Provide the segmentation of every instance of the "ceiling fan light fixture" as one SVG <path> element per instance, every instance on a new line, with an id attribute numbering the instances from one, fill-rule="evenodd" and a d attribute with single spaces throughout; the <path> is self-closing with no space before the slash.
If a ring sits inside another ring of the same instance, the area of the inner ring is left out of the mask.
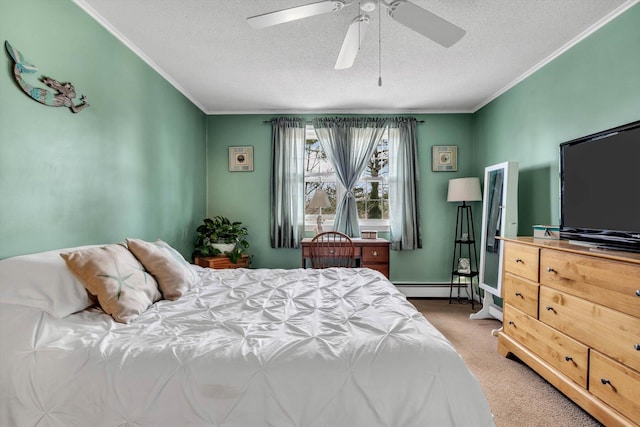
<path id="1" fill-rule="evenodd" d="M 445 47 L 449 47 L 458 42 L 467 32 L 463 29 L 407 0 L 358 0 L 357 5 L 363 13 L 354 19 L 349 26 L 334 68 L 339 69 L 346 69 L 352 67 L 361 47 L 369 21 L 369 17 L 366 13 L 378 9 L 378 38 L 379 72 L 378 86 L 381 86 L 381 9 L 385 8 L 389 16 L 401 24 Z M 356 0 L 323 0 L 304 5 L 254 16 L 247 18 L 248 23 L 255 28 L 263 28 L 301 19 L 338 11 L 347 6 L 353 5 Z"/>
<path id="2" fill-rule="evenodd" d="M 371 12 L 375 10 L 377 4 L 377 0 L 361 0 L 360 5 L 360 9 L 363 11 L 367 12 Z"/>

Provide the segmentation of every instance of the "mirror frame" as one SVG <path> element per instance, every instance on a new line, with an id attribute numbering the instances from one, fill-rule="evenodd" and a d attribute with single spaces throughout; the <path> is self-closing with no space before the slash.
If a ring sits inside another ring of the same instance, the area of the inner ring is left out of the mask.
<path id="1" fill-rule="evenodd" d="M 500 204 L 501 213 L 500 218 L 500 227 L 498 237 L 516 237 L 518 230 L 518 162 L 510 161 L 486 167 L 484 177 L 482 227 L 480 249 L 479 284 L 480 289 L 484 290 L 483 307 L 479 312 L 471 315 L 471 319 L 497 318 L 502 321 L 502 308 L 493 302 L 493 296 L 501 298 L 502 286 L 502 275 L 504 244 L 499 240 L 498 256 L 499 262 L 497 284 L 486 283 L 485 276 L 486 247 L 489 209 L 490 179 L 491 174 L 498 170 L 503 170 L 502 197 Z"/>

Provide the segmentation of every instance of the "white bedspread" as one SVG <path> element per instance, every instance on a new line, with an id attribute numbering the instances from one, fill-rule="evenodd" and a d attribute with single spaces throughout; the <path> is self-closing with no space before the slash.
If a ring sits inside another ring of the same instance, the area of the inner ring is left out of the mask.
<path id="1" fill-rule="evenodd" d="M 488 405 L 479 384 L 450 344 L 382 275 L 370 269 L 284 270 L 253 269 L 214 270 L 198 269 L 204 282 L 176 301 L 159 301 L 130 324 L 118 324 L 95 307 L 59 320 L 37 309 L 5 304 L 0 305 L 0 425 L 9 427 L 56 426 L 64 427 L 133 426 L 303 426 L 393 426 L 494 426 Z"/>

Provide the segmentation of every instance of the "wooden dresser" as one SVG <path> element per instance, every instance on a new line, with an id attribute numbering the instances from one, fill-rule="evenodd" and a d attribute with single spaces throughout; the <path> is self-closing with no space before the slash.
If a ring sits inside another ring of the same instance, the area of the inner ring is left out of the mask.
<path id="1" fill-rule="evenodd" d="M 499 351 L 503 355 L 514 354 L 576 403 L 607 426 L 640 426 L 640 254 L 595 250 L 561 241 L 521 237 L 516 239 L 505 239 L 503 270 L 503 329 L 498 338 Z M 561 425 L 560 420 L 549 420 L 549 425 Z"/>
<path id="2" fill-rule="evenodd" d="M 356 267 L 370 268 L 382 272 L 388 279 L 390 276 L 390 272 L 389 255 L 391 242 L 382 238 L 371 239 L 353 238 L 354 248 L 356 263 Z M 306 269 L 307 263 L 311 256 L 310 247 L 311 238 L 305 238 L 301 241 L 302 251 L 302 267 Z"/>

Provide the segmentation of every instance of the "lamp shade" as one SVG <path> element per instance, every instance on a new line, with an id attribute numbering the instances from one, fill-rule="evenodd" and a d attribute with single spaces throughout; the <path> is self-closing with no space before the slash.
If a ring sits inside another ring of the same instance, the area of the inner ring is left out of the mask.
<path id="1" fill-rule="evenodd" d="M 327 208 L 331 206 L 331 204 L 327 193 L 323 190 L 317 189 L 314 193 L 309 203 L 308 207 L 314 209 L 323 208 Z"/>
<path id="2" fill-rule="evenodd" d="M 447 202 L 461 202 L 482 201 L 482 196 L 480 186 L 479 178 L 475 177 L 470 177 L 466 178 L 450 179 L 448 186 L 448 193 Z"/>

